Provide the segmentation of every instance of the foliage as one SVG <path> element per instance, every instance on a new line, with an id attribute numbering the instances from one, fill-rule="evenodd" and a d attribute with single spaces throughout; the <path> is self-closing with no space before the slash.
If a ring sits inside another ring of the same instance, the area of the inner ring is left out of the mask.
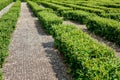
<path id="1" fill-rule="evenodd" d="M 97 17 L 93 17 L 88 21 L 87 26 L 88 29 L 96 34 L 106 38 L 106 39 L 116 43 L 120 45 L 120 23 L 118 21 L 112 20 L 105 18 Z"/>
<path id="2" fill-rule="evenodd" d="M 96 16 L 96 15 L 91 13 L 80 10 L 72 10 L 70 11 L 64 11 L 62 15 L 63 15 L 65 19 L 69 19 L 74 20 L 80 23 L 85 24 L 87 23 L 90 18 Z"/>
<path id="3" fill-rule="evenodd" d="M 19 16 L 20 10 L 20 1 L 17 1 L 7 13 L 2 16 L 2 18 L 0 18 L 0 67 L 2 67 L 2 65 L 5 60 L 5 58 L 8 54 L 8 49 L 10 41 L 11 35 L 15 28 L 17 20 Z M 2 76 L 0 73 L 0 78 L 1 80 Z"/>
<path id="4" fill-rule="evenodd" d="M 41 2 L 41 4 L 45 6 L 46 7 L 47 7 L 51 8 L 57 12 L 57 14 L 61 15 L 63 11 L 72 10 L 72 8 L 62 6 L 55 4 L 47 2 Z"/>
<path id="5" fill-rule="evenodd" d="M 43 11 L 38 13 L 38 17 L 41 22 L 41 23 L 45 28 L 49 33 L 49 31 L 51 26 L 55 24 L 61 24 L 62 23 L 62 19 L 60 18 L 55 14 L 50 12 Z"/>
<path id="6" fill-rule="evenodd" d="M 78 30 L 75 26 L 69 25 L 53 25 L 52 28 L 51 32 L 53 36 L 55 39 L 55 44 L 56 46 L 59 50 L 65 57 L 66 61 L 69 65 L 71 74 L 73 75 L 74 80 L 103 80 L 120 79 L 120 75 L 119 77 L 120 72 L 119 67 L 119 59 L 115 58 L 115 54 L 114 51 L 107 47 L 106 45 L 98 43 L 98 42 L 93 39 L 88 35 L 80 30 Z"/>
<path id="7" fill-rule="evenodd" d="M 75 10 L 82 10 L 87 11 L 93 13 L 95 13 L 99 15 L 100 14 L 105 12 L 102 10 L 93 8 L 82 6 L 77 5 L 68 3 L 66 4 L 67 3 L 54 2 L 52 3 L 56 3 L 56 4 L 68 7 L 73 8 Z"/>
<path id="8" fill-rule="evenodd" d="M 37 16 L 37 13 L 41 11 L 44 11 L 53 12 L 53 10 L 49 8 L 45 8 L 41 7 L 36 3 L 32 1 L 28 1 L 28 4 L 36 16 Z"/>
<path id="9" fill-rule="evenodd" d="M 120 13 L 104 13 L 102 14 L 101 15 L 101 16 L 107 18 L 116 20 L 120 22 Z"/>
<path id="10" fill-rule="evenodd" d="M 1 10 L 13 1 L 14 0 L 0 0 L 0 10 Z"/>

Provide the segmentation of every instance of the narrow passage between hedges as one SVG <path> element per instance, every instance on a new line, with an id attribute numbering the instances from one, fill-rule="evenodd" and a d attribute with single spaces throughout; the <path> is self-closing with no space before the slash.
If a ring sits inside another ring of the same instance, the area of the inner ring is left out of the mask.
<path id="1" fill-rule="evenodd" d="M 11 4 L 10 4 L 0 11 L 0 18 L 6 13 L 7 13 L 14 3 L 13 1 Z"/>
<path id="2" fill-rule="evenodd" d="M 58 52 L 54 48 L 53 44 L 54 40 L 50 35 L 47 35 L 41 27 L 37 18 L 33 16 L 32 12 L 29 9 L 26 3 L 21 3 L 21 11 L 19 20 L 18 20 L 16 29 L 13 34 L 12 36 L 11 43 L 9 47 L 9 50 L 10 54 L 7 59 L 7 62 L 4 64 L 3 69 L 4 76 L 4 80 L 67 80 L 67 78 L 71 79 L 70 78 L 68 74 L 66 72 L 66 68 L 64 64 L 62 59 L 60 57 Z"/>
<path id="3" fill-rule="evenodd" d="M 68 20 L 66 21 L 64 21 L 63 24 L 70 24 L 75 26 L 80 29 L 81 29 L 88 34 L 93 38 L 100 42 L 100 43 L 104 43 L 108 46 L 115 50 L 118 57 L 120 57 L 120 46 L 113 43 L 98 36 L 94 34 L 87 29 L 86 25 L 83 25 L 74 21 Z"/>

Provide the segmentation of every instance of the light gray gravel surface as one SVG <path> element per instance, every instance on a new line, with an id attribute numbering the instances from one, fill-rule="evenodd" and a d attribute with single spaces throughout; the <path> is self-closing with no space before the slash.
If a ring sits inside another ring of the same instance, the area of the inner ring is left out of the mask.
<path id="1" fill-rule="evenodd" d="M 11 3 L 3 9 L 0 11 L 0 18 L 6 13 L 7 13 L 14 3 L 13 1 L 12 3 Z"/>
<path id="2" fill-rule="evenodd" d="M 7 59 L 7 62 L 4 64 L 3 69 L 4 76 L 4 80 L 71 80 L 66 78 L 69 78 L 67 73 L 66 68 L 63 62 L 63 61 L 58 54 L 58 52 L 54 49 L 53 42 L 54 42 L 53 38 L 49 35 L 47 35 L 41 27 L 37 18 L 33 16 L 32 12 L 31 12 L 26 4 L 27 3 L 22 3 L 21 6 L 21 14 L 19 20 L 18 20 L 16 29 L 14 32 L 12 37 L 10 46 L 9 50 L 10 54 Z"/>

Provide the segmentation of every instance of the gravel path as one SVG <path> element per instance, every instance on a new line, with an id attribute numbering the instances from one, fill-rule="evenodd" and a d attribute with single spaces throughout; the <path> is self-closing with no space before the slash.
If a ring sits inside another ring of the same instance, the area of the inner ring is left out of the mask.
<path id="1" fill-rule="evenodd" d="M 17 27 L 13 34 L 11 41 L 10 48 L 9 47 L 10 54 L 7 59 L 7 63 L 4 64 L 3 69 L 4 76 L 4 80 L 67 80 L 68 76 L 69 76 L 66 72 L 66 68 L 64 64 L 62 59 L 59 57 L 58 52 L 54 49 L 53 42 L 54 42 L 53 38 L 49 35 L 47 35 L 41 27 L 37 18 L 33 16 L 32 12 L 28 9 L 28 5 L 27 7 L 26 3 L 21 3 L 21 14 L 19 19 L 17 23 Z M 70 80 L 69 78 L 68 80 Z"/>
<path id="2" fill-rule="evenodd" d="M 76 26 L 76 27 L 81 29 L 88 34 L 93 38 L 97 40 L 98 42 L 103 43 L 104 43 L 108 46 L 115 50 L 118 57 L 120 58 L 120 46 L 113 43 L 107 40 L 103 39 L 103 38 L 96 35 L 87 30 L 87 29 L 86 25 L 82 25 L 79 23 L 69 20 L 65 21 L 64 20 L 63 24 L 70 24 Z"/>
<path id="3" fill-rule="evenodd" d="M 0 18 L 6 13 L 7 13 L 14 3 L 13 1 L 12 3 L 11 3 L 6 7 L 0 11 Z"/>

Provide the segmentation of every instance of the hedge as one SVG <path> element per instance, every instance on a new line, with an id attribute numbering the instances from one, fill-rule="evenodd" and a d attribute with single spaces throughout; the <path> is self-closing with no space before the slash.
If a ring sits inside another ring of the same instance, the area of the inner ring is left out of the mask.
<path id="1" fill-rule="evenodd" d="M 12 2 L 14 0 L 1 0 L 0 3 L 0 10 L 1 10 Z"/>
<path id="2" fill-rule="evenodd" d="M 63 12 L 63 16 L 67 19 L 71 19 L 86 25 L 89 31 L 90 30 L 92 32 L 94 32 L 96 34 L 102 36 L 100 37 L 105 37 L 106 39 L 115 43 L 119 45 L 120 45 L 120 24 L 119 22 L 115 20 L 109 19 L 109 16 L 107 20 L 107 18 L 103 18 L 91 13 L 86 12 L 77 10 L 73 10 L 75 11 L 65 11 Z M 115 16 L 114 17 L 115 19 L 119 19 L 120 18 Z M 114 13 L 113 15 L 115 15 Z M 119 16 L 119 14 L 117 15 Z M 105 17 L 107 17 L 106 15 Z"/>
<path id="3" fill-rule="evenodd" d="M 50 27 L 55 24 L 62 24 L 63 20 L 56 15 L 51 9 L 50 9 L 49 13 L 46 9 L 47 8 L 41 8 L 38 4 L 34 3 L 36 2 L 28 1 L 28 3 L 30 7 L 33 11 L 33 12 L 36 16 L 36 13 L 38 18 L 41 22 L 41 23 L 48 32 L 50 28 Z"/>
<path id="4" fill-rule="evenodd" d="M 82 10 L 86 11 L 97 14 L 98 15 L 105 12 L 104 11 L 104 10 L 92 8 L 88 7 L 80 6 L 72 4 L 60 3 L 56 3 L 60 5 L 61 5 L 72 8 L 75 10 Z M 54 1 L 54 3 L 55 3 L 55 2 Z"/>
<path id="5" fill-rule="evenodd" d="M 101 5 L 106 7 L 109 8 L 120 8 L 120 5 L 118 4 L 103 4 L 105 5 Z"/>
<path id="6" fill-rule="evenodd" d="M 36 14 L 40 11 L 44 11 L 53 12 L 53 10 L 49 8 L 45 8 L 41 7 L 36 3 L 32 1 L 29 1 L 27 2 L 30 7 L 34 13 L 36 17 L 38 15 Z"/>
<path id="7" fill-rule="evenodd" d="M 63 15 L 65 19 L 69 19 L 74 20 L 80 23 L 85 24 L 88 22 L 89 18 L 96 16 L 96 15 L 91 13 L 80 10 L 72 10 L 70 11 L 64 11 L 62 15 Z"/>
<path id="8" fill-rule="evenodd" d="M 90 18 L 90 19 L 87 24 L 87 27 L 88 29 L 96 34 L 106 38 L 106 39 L 116 43 L 119 45 L 120 45 L 120 23 L 117 21 L 105 18 L 97 17 L 94 17 Z"/>
<path id="9" fill-rule="evenodd" d="M 60 18 L 55 14 L 50 12 L 42 11 L 38 13 L 38 19 L 39 19 L 41 23 L 48 32 L 49 32 L 50 27 L 55 24 L 61 24 L 62 23 L 62 19 Z"/>
<path id="10" fill-rule="evenodd" d="M 2 67 L 2 65 L 5 60 L 5 58 L 8 54 L 9 45 L 12 33 L 14 31 L 18 17 L 19 17 L 20 9 L 20 1 L 17 1 L 10 9 L 7 13 L 2 16 L 2 18 L 0 18 L 0 67 Z M 2 79 L 2 75 L 0 75 L 0 80 Z"/>
<path id="11" fill-rule="evenodd" d="M 51 8 L 57 12 L 57 14 L 61 15 L 63 11 L 72 10 L 72 8 L 62 6 L 55 4 L 47 2 L 41 2 L 41 4 L 45 6 L 46 7 L 47 7 Z"/>
<path id="12" fill-rule="evenodd" d="M 113 57 L 114 55 L 114 51 L 113 51 L 105 45 L 97 42 L 97 41 L 93 39 L 88 35 L 81 30 L 77 29 L 75 26 L 69 25 L 56 25 L 54 26 L 53 24 L 51 31 L 51 33 L 55 39 L 56 45 L 57 45 L 59 50 L 63 52 L 67 52 L 65 51 L 67 50 L 71 50 L 70 51 L 66 51 L 68 52 L 72 54 L 72 52 L 73 54 L 75 50 L 75 53 L 77 49 L 77 51 L 81 50 L 86 53 L 89 53 L 89 57 L 92 58 L 108 57 Z M 62 40 L 66 40 L 63 42 L 62 44 Z M 58 47 L 61 46 L 63 47 Z"/>
<path id="13" fill-rule="evenodd" d="M 119 66 L 120 64 L 119 59 L 115 58 L 115 54 L 114 51 L 107 47 L 106 45 L 99 43 L 93 39 L 88 35 L 82 31 L 78 29 L 74 26 L 70 25 L 53 25 L 52 28 L 51 33 L 53 36 L 55 40 L 55 45 L 58 49 L 65 57 L 66 61 L 68 64 L 70 68 L 69 70 L 70 72 L 73 76 L 74 80 L 110 80 L 114 79 L 119 80 L 120 78 L 120 71 Z"/>
<path id="14" fill-rule="evenodd" d="M 102 16 L 100 17 L 103 17 L 116 20 L 120 22 L 120 13 L 104 13 L 100 15 Z"/>
<path id="15" fill-rule="evenodd" d="M 89 7 L 92 8 L 104 10 L 107 10 L 108 8 L 101 6 L 93 5 L 89 3 L 87 4 L 80 4 L 81 6 Z M 78 4 L 78 5 L 79 5 L 79 4 Z"/>

